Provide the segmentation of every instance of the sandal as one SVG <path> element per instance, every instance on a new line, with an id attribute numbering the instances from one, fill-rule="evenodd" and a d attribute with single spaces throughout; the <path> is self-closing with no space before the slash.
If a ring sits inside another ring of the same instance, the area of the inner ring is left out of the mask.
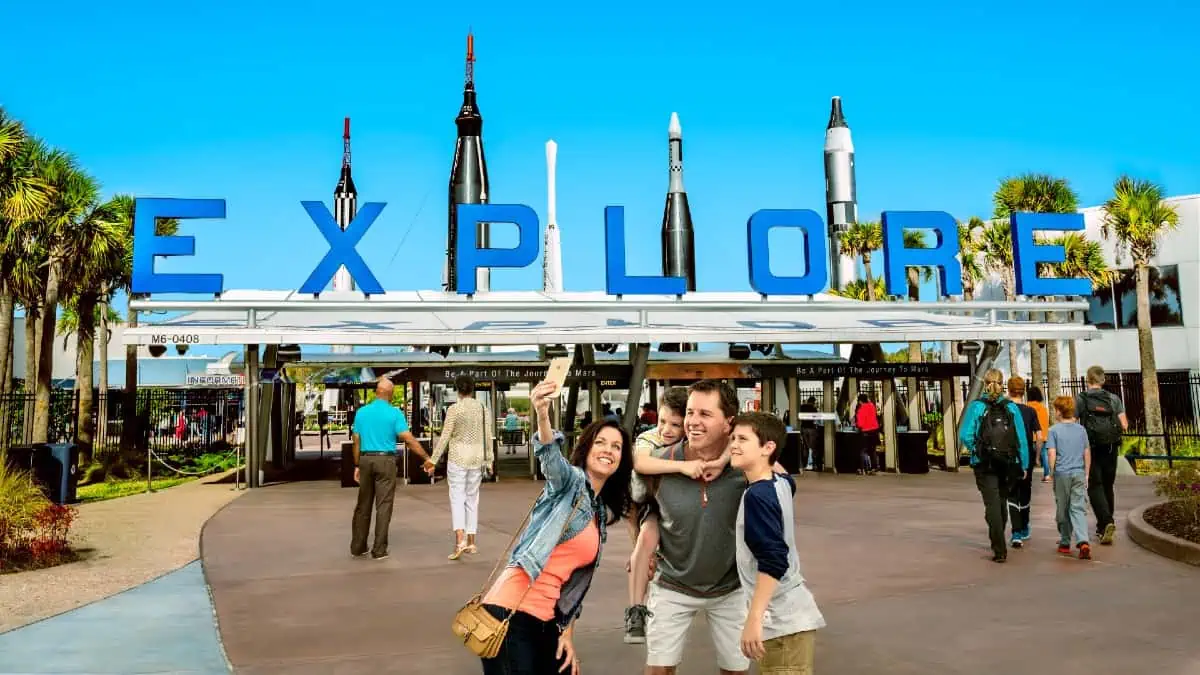
<path id="1" fill-rule="evenodd" d="M 467 547 L 463 546 L 459 547 L 456 546 L 454 552 L 448 556 L 448 559 L 452 561 L 459 559 L 463 553 L 467 551 Z"/>
<path id="2" fill-rule="evenodd" d="M 478 550 L 476 544 L 471 544 L 466 546 L 463 550 L 468 554 L 474 555 L 478 553 Z"/>

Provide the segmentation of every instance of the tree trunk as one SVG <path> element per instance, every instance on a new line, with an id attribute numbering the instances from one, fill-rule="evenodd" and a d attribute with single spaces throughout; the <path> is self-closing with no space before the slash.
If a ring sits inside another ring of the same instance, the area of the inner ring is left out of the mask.
<path id="1" fill-rule="evenodd" d="M 107 445 L 107 428 L 109 404 L 108 363 L 107 358 L 109 335 L 109 299 L 108 290 L 104 289 L 98 306 L 100 316 L 97 340 L 98 344 L 97 349 L 99 362 L 97 387 L 99 394 L 99 412 L 97 419 L 96 441 L 102 454 Z"/>
<path id="2" fill-rule="evenodd" d="M 39 309 L 26 307 L 25 314 L 25 369 L 23 381 L 23 399 L 24 403 L 22 444 L 29 444 L 33 437 L 34 405 L 34 393 L 39 353 L 41 326 L 40 314 Z"/>
<path id="3" fill-rule="evenodd" d="M 913 430 L 920 430 L 922 426 L 922 415 L 918 415 L 915 419 L 911 413 L 913 410 L 923 412 L 925 408 L 919 381 L 915 378 L 907 378 L 906 383 L 908 410 L 910 411 L 908 429 Z M 920 269 L 915 267 L 910 267 L 906 270 L 909 299 L 914 302 L 919 301 L 919 287 Z M 908 342 L 908 357 L 909 363 L 919 363 L 923 361 L 922 342 Z"/>
<path id="4" fill-rule="evenodd" d="M 78 322 L 76 334 L 77 351 L 79 358 L 76 381 L 78 385 L 78 412 L 76 424 L 76 442 L 79 448 L 79 467 L 85 468 L 91 465 L 94 455 L 94 433 L 93 420 L 94 400 L 93 373 L 95 326 L 94 322 L 97 297 L 89 292 L 78 296 L 77 304 Z"/>
<path id="5" fill-rule="evenodd" d="M 1044 343 L 1037 341 L 1029 342 L 1031 357 L 1031 380 L 1034 385 L 1042 387 L 1044 382 L 1044 376 L 1041 347 Z M 1019 375 L 1015 371 L 1010 375 Z"/>
<path id="6" fill-rule="evenodd" d="M 1079 381 L 1078 368 L 1077 344 L 1075 340 L 1070 340 L 1068 343 L 1069 367 L 1070 378 L 1072 383 Z"/>
<path id="7" fill-rule="evenodd" d="M 956 414 L 960 419 L 965 407 L 964 394 L 960 379 L 954 378 L 951 382 L 952 393 Z M 973 286 L 964 283 L 963 302 L 969 302 L 973 300 Z M 958 342 L 952 348 L 952 359 L 956 362 L 961 362 L 966 360 L 964 356 L 959 355 L 957 347 Z M 955 418 L 954 423 L 957 427 L 958 419 Z"/>
<path id="8" fill-rule="evenodd" d="M 54 341 L 60 286 L 61 263 L 57 254 L 51 254 L 41 318 L 41 330 L 36 381 L 36 392 L 34 416 L 34 443 L 42 443 L 49 441 L 49 433 L 51 409 L 51 385 L 53 365 Z"/>
<path id="9" fill-rule="evenodd" d="M 11 404 L 9 398 L 11 375 L 13 318 L 15 308 L 13 298 L 7 291 L 7 284 L 0 280 L 0 454 L 4 453 L 7 449 L 9 441 L 9 422 Z"/>
<path id="10" fill-rule="evenodd" d="M 1165 449 L 1162 436 L 1163 426 L 1154 348 L 1151 328 L 1149 290 L 1149 268 L 1145 262 L 1135 262 L 1136 282 L 1137 330 L 1142 379 L 1146 431 L 1152 454 L 1162 454 Z"/>
<path id="11" fill-rule="evenodd" d="M 1010 376 L 1018 374 L 1018 342 L 1015 340 L 1008 341 L 1009 371 Z M 1015 282 L 1013 274 L 1010 269 L 1004 276 L 1003 289 L 1006 301 L 1011 301 L 1015 300 Z M 1009 313 L 1010 318 L 1015 319 L 1015 313 Z"/>
<path id="12" fill-rule="evenodd" d="M 1061 376 L 1060 349 L 1058 340 L 1050 340 L 1046 343 L 1046 364 L 1047 388 L 1046 395 L 1051 401 L 1058 396 L 1061 386 Z M 1054 312 L 1047 312 L 1046 316 L 1047 322 L 1053 324 L 1058 322 L 1058 315 Z"/>
<path id="13" fill-rule="evenodd" d="M 874 301 L 876 300 L 873 282 L 873 276 L 870 265 L 871 261 L 871 255 L 868 251 L 862 254 L 862 259 L 865 271 L 866 287 L 866 294 L 868 301 Z"/>

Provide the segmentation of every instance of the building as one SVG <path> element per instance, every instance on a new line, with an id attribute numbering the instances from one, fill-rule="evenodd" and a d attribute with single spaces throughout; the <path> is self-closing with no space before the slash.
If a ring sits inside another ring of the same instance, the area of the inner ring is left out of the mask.
<path id="1" fill-rule="evenodd" d="M 1200 374 L 1200 194 L 1168 198 L 1164 200 L 1175 207 L 1180 216 L 1178 228 L 1163 237 L 1152 260 L 1151 279 L 1151 316 L 1156 365 L 1160 374 Z M 1105 213 L 1103 207 L 1089 207 L 1081 210 L 1085 217 L 1087 238 L 1103 243 L 1106 260 L 1112 268 L 1128 271 L 1112 287 L 1096 289 L 1085 321 L 1100 330 L 1097 339 L 1079 342 L 1077 348 L 1080 371 L 1093 364 L 1100 364 L 1109 372 L 1139 373 L 1141 369 L 1137 337 L 1136 298 L 1131 259 L 1128 253 L 1118 257 L 1114 241 L 1104 239 L 1101 230 Z"/>

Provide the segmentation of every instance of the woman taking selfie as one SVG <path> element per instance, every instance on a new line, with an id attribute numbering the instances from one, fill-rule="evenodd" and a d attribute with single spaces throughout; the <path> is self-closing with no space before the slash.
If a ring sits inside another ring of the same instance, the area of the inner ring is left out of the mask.
<path id="1" fill-rule="evenodd" d="M 549 675 L 578 672 L 579 664 L 573 645 L 574 623 L 600 560 L 607 527 L 627 514 L 633 451 L 627 435 L 616 422 L 598 421 L 583 430 L 569 462 L 562 454 L 563 435 L 553 430 L 548 411 L 559 386 L 546 380 L 530 392 L 538 423 L 533 447 L 546 479 L 545 486 L 533 505 L 526 527 L 522 530 L 502 572 L 482 599 L 484 609 L 499 620 L 509 619 L 507 632 L 495 657 L 482 659 L 484 675 Z"/>

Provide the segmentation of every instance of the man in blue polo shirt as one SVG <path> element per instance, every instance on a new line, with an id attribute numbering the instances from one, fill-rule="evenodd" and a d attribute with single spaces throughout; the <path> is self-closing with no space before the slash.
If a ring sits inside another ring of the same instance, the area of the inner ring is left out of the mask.
<path id="1" fill-rule="evenodd" d="M 360 483 L 352 524 L 351 554 L 356 557 L 366 556 L 373 502 L 376 514 L 374 542 L 371 551 L 371 557 L 377 560 L 388 557 L 388 533 L 392 512 L 397 473 L 397 442 L 402 440 L 411 451 L 428 461 L 429 456 L 411 432 L 403 411 L 391 405 L 394 385 L 388 378 L 381 378 L 375 387 L 376 399 L 356 412 L 353 429 L 354 443 L 355 479 Z"/>

